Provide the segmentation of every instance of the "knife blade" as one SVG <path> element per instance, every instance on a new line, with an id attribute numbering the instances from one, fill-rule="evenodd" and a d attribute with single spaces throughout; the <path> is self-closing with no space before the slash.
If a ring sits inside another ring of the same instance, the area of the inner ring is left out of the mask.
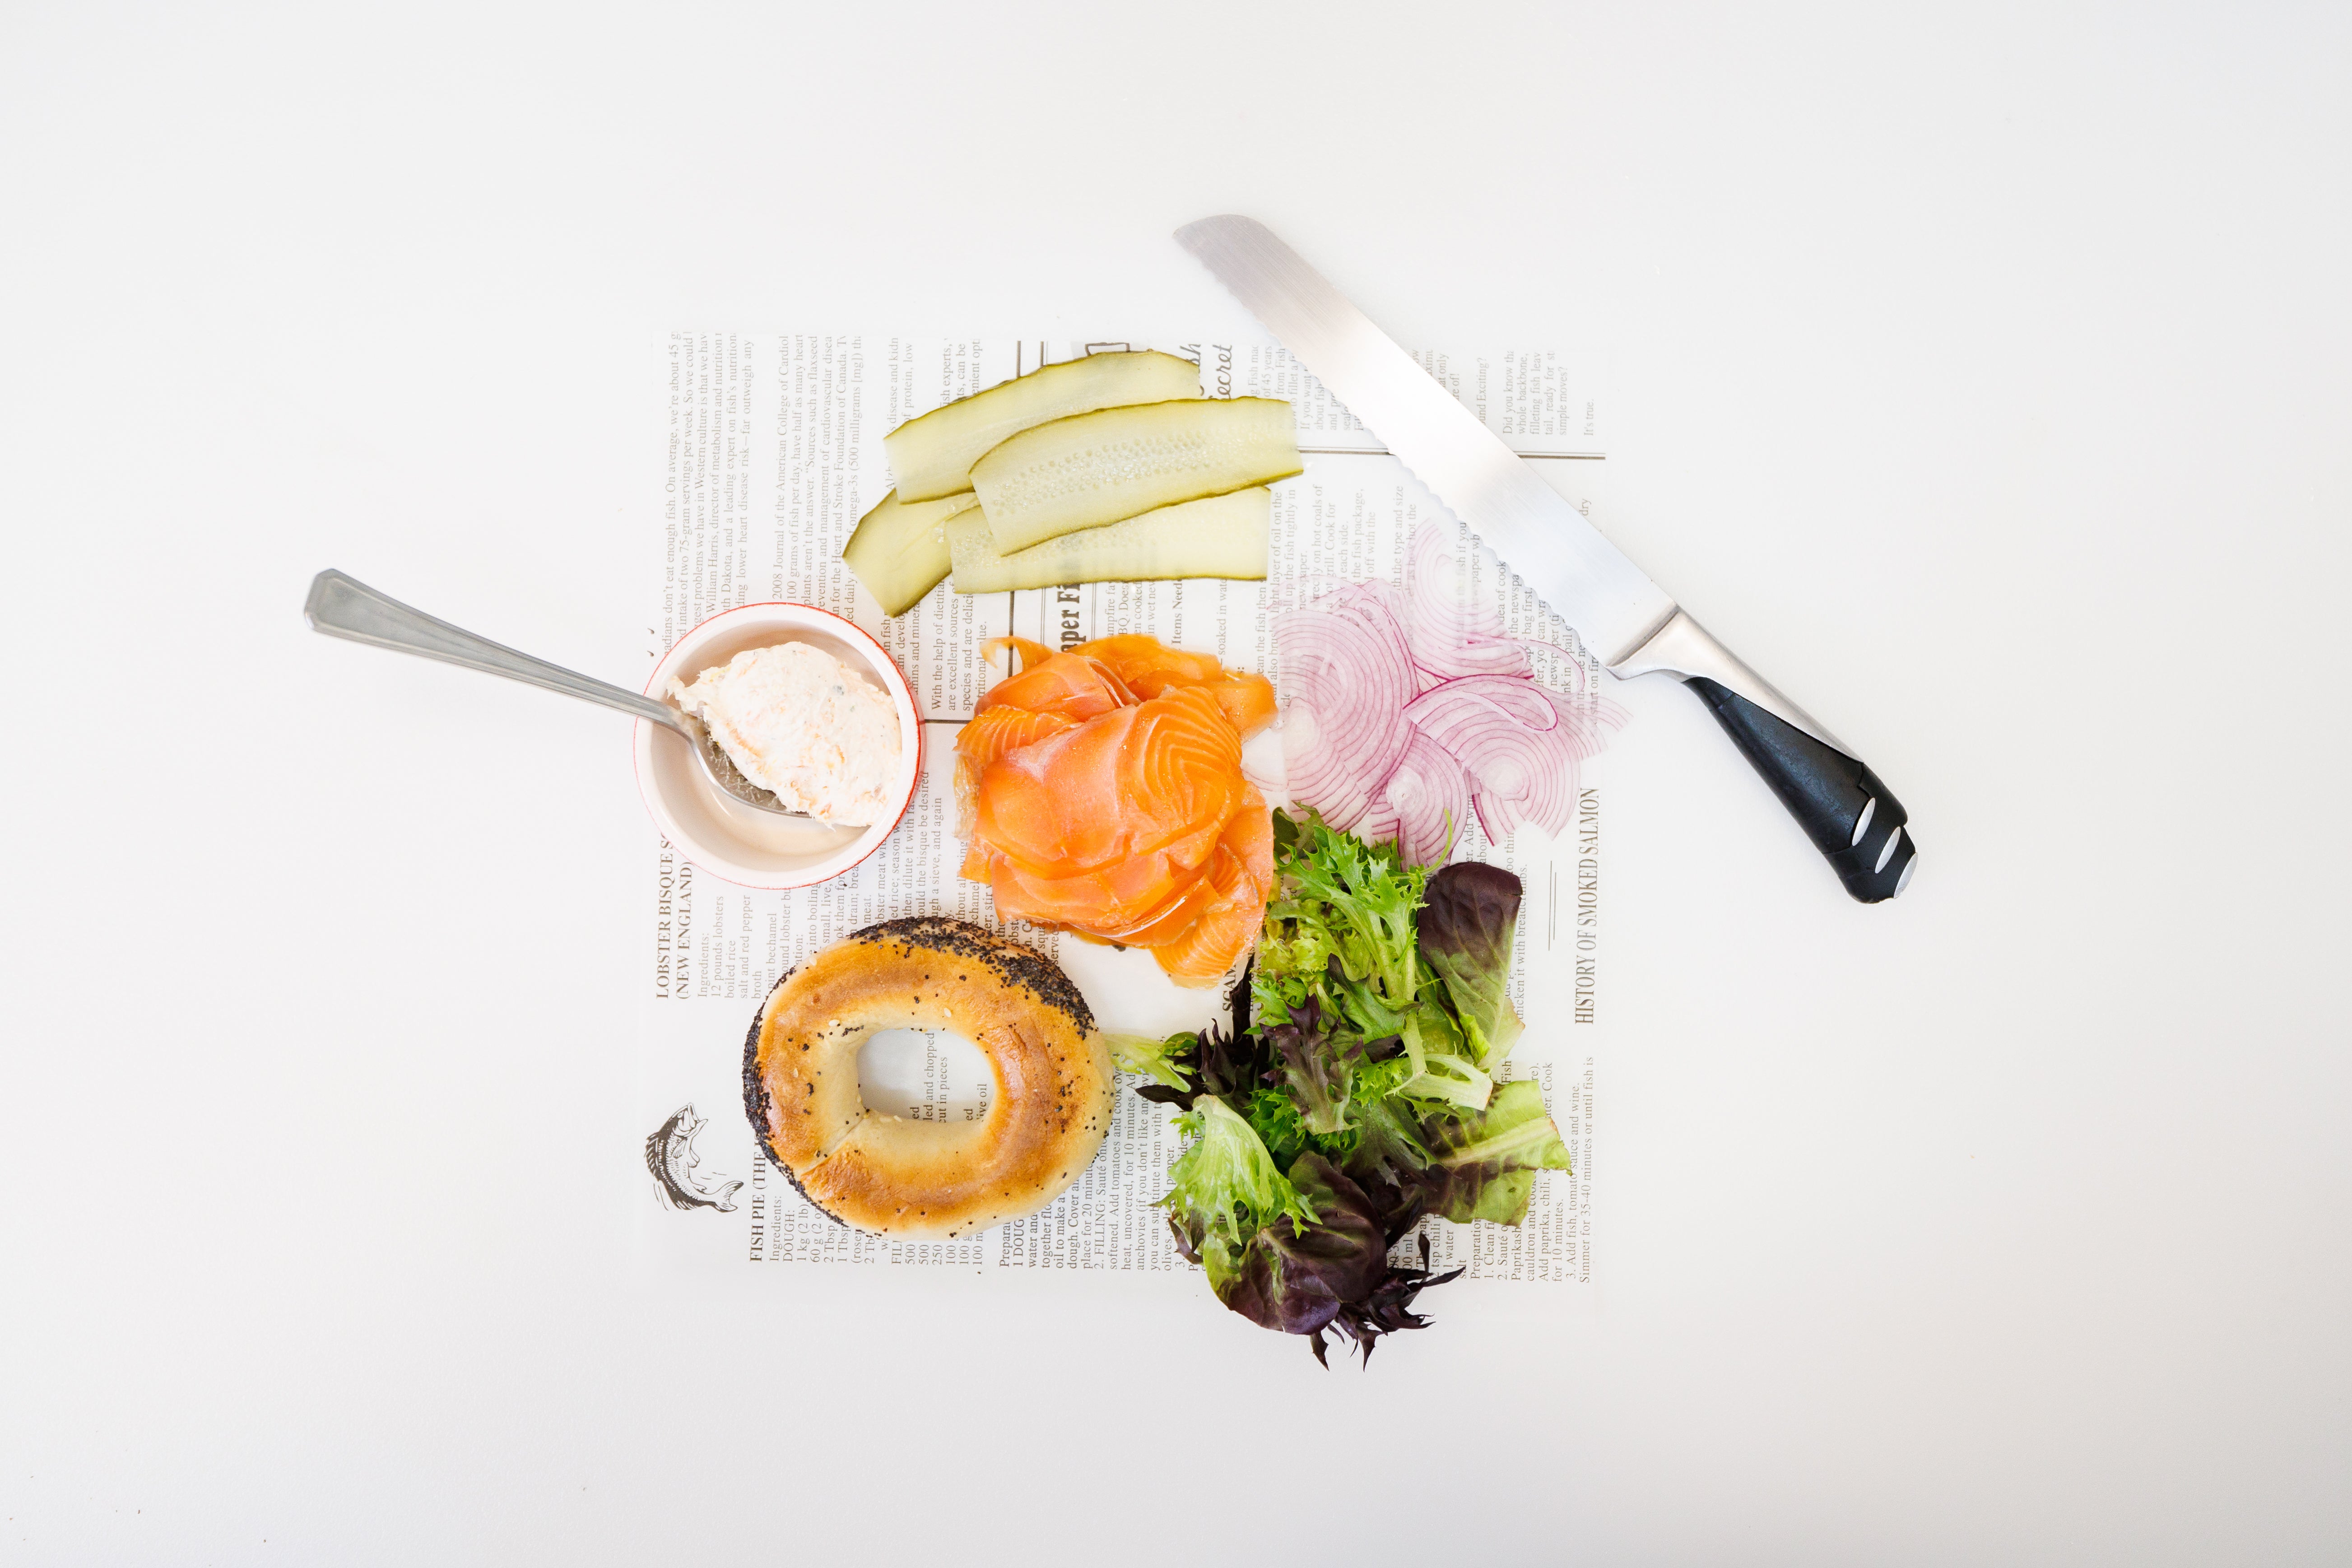
<path id="1" fill-rule="evenodd" d="M 1892 899 L 1908 885 L 1917 857 L 1905 811 L 1879 779 L 1819 723 L 1720 645 L 1523 459 L 1287 245 L 1255 219 L 1225 214 L 1186 225 L 1175 237 L 1461 521 L 1480 536 L 1539 598 L 1570 625 L 1605 668 L 1621 679 L 1664 672 L 1688 683 L 1832 866 L 1852 896 L 1865 903 Z"/>

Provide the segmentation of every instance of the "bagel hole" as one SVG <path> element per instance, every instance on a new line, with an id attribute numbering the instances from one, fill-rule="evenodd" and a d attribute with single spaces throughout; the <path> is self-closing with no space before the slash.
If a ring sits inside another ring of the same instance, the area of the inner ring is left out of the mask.
<path id="1" fill-rule="evenodd" d="M 861 1047 L 857 1060 L 861 1096 L 869 1111 L 915 1120 L 935 1121 L 976 1121 L 985 1117 L 994 1076 L 988 1058 L 973 1042 L 951 1032 L 901 1028 L 877 1031 Z"/>

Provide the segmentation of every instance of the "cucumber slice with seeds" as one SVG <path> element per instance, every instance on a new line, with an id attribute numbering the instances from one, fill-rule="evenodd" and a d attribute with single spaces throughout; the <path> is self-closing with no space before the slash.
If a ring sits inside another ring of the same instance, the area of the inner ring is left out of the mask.
<path id="1" fill-rule="evenodd" d="M 896 616 L 917 603 L 950 573 L 950 558 L 941 525 L 952 517 L 977 507 L 977 497 L 969 491 L 938 500 L 911 503 L 902 502 L 894 490 L 859 521 L 842 553 L 845 563 L 879 603 L 887 616 Z"/>
<path id="2" fill-rule="evenodd" d="M 1009 437 L 1026 428 L 1073 415 L 1110 406 L 1196 397 L 1201 388 L 1198 367 L 1192 362 L 1159 352 L 1107 353 L 1048 366 L 966 397 L 904 423 L 883 438 L 899 498 L 911 503 L 970 489 L 971 463 Z"/>
<path id="3" fill-rule="evenodd" d="M 982 510 L 964 510 L 945 524 L 956 594 L 978 594 L 1104 581 L 1137 582 L 1186 578 L 1263 579 L 1267 575 L 1272 492 L 1263 488 L 1253 488 L 1160 509 L 1104 526 L 1075 531 L 1007 555 L 995 551 L 989 522 Z"/>
<path id="4" fill-rule="evenodd" d="M 1059 419 L 1013 435 L 974 464 L 971 475 L 1000 553 L 1012 553 L 1079 529 L 1102 526 L 1167 506 L 1265 484 L 1303 472 L 1291 405 L 1273 398 L 1177 399 L 1144 405 L 1110 407 Z"/>

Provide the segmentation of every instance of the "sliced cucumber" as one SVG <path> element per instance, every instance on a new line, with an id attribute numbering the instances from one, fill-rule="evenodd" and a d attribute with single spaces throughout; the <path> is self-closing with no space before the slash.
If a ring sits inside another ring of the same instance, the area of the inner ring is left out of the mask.
<path id="1" fill-rule="evenodd" d="M 971 489 L 970 468 L 979 458 L 1020 430 L 1072 415 L 1111 406 L 1198 396 L 1201 387 L 1198 367 L 1189 361 L 1157 352 L 1106 353 L 1048 366 L 947 405 L 901 425 L 883 438 L 898 495 L 910 503 Z"/>
<path id="2" fill-rule="evenodd" d="M 1272 493 L 1262 487 L 1163 508 L 1108 525 L 1072 531 L 1008 555 L 995 552 L 988 521 L 980 509 L 961 512 L 944 525 L 953 565 L 953 590 L 960 594 L 980 594 L 1102 581 L 1135 582 L 1187 578 L 1264 579 L 1267 574 Z"/>
<path id="3" fill-rule="evenodd" d="M 1145 405 L 1111 407 L 1069 416 L 1015 434 L 972 466 L 971 477 L 1000 553 L 1010 553 L 1082 528 L 1097 527 L 1173 504 L 1269 483 L 1302 472 L 1291 405 L 1278 399 L 1172 400 Z"/>
<path id="4" fill-rule="evenodd" d="M 896 616 L 913 605 L 949 574 L 950 559 L 941 525 L 949 519 L 977 506 L 977 497 L 969 491 L 938 500 L 912 503 L 901 502 L 894 490 L 859 521 L 842 553 L 845 563 L 880 604 L 886 615 Z"/>

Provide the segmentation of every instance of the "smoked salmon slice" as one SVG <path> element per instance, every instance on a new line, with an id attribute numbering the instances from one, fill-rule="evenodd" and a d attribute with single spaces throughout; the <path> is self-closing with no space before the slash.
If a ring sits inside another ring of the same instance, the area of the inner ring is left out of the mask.
<path id="1" fill-rule="evenodd" d="M 1017 636 L 1004 636 L 985 640 L 980 647 L 979 653 L 983 661 L 992 663 L 999 653 L 1010 651 L 1016 662 L 1008 666 L 1009 673 L 1013 673 L 1051 657 L 1055 650 L 1042 643 Z"/>
<path id="2" fill-rule="evenodd" d="M 955 782 L 959 814 L 959 834 L 969 843 L 972 837 L 971 810 L 978 797 L 975 787 L 981 770 L 1011 752 L 1076 726 L 1080 721 L 1056 711 L 1032 711 L 1024 708 L 1002 705 L 982 710 L 959 731 L 955 747 L 958 756 Z"/>
<path id="3" fill-rule="evenodd" d="M 1153 951 L 1163 969 L 1181 984 L 1213 985 L 1255 939 L 1272 882 L 1271 823 L 1264 799 L 1241 775 L 1241 739 L 1274 716 L 1272 687 L 1263 677 L 1224 669 L 1213 657 L 1169 648 L 1149 637 L 1119 637 L 1055 653 L 1037 644 L 999 639 L 1021 654 L 1024 668 L 992 688 L 956 742 L 960 828 L 969 845 L 961 875 L 989 883 L 1000 916 Z"/>
<path id="4" fill-rule="evenodd" d="M 1074 727 L 1081 721 L 1055 711 L 1040 712 L 1009 705 L 982 710 L 959 731 L 955 748 L 960 757 L 981 768 L 1020 748 Z"/>
<path id="5" fill-rule="evenodd" d="M 1069 652 L 1095 658 L 1107 666 L 1141 697 L 1156 696 L 1171 685 L 1201 686 L 1212 682 L 1223 674 L 1220 661 L 1213 656 L 1168 647 L 1149 635 L 1130 634 L 1097 639 L 1075 646 Z"/>
<path id="6" fill-rule="evenodd" d="M 1074 652 L 1052 655 L 998 683 L 981 698 L 979 712 L 1002 706 L 1082 720 L 1134 703 L 1138 697 L 1108 664 Z"/>
<path id="7" fill-rule="evenodd" d="M 1222 679 L 1202 689 L 1208 690 L 1235 726 L 1239 735 L 1244 740 L 1275 720 L 1277 710 L 1272 684 L 1264 676 L 1247 672 L 1227 672 Z"/>
<path id="8" fill-rule="evenodd" d="M 1183 869 L 1196 871 L 1237 807 L 1243 790 L 1238 737 L 1214 701 L 1198 689 L 1181 689 L 1072 727 L 1009 753 L 980 771 L 975 827 L 980 841 L 1032 872 L 1063 877 L 1168 850 L 1177 851 Z"/>
<path id="9" fill-rule="evenodd" d="M 1190 930 L 1178 939 L 1154 947 L 1154 957 L 1171 978 L 1181 984 L 1199 986 L 1215 984 L 1258 933 L 1272 882 L 1272 839 L 1270 819 L 1260 800 L 1256 809 L 1239 812 L 1214 850 L 1202 882 L 1210 893 Z"/>
<path id="10" fill-rule="evenodd" d="M 1091 658 L 1107 667 L 1139 698 L 1150 699 L 1178 686 L 1207 689 L 1225 710 L 1243 738 L 1247 738 L 1276 718 L 1276 707 L 1272 685 L 1263 675 L 1224 670 L 1215 657 L 1171 648 L 1147 635 L 1130 634 L 1076 645 L 1069 653 Z"/>

